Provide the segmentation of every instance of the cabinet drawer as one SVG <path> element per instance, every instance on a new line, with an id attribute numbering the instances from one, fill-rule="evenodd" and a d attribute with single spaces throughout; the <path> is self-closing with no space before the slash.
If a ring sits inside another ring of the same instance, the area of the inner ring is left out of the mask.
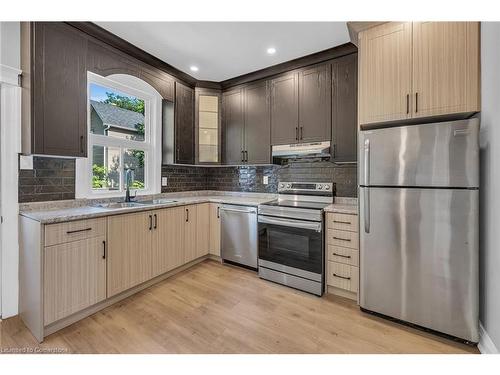
<path id="1" fill-rule="evenodd" d="M 358 266 L 359 262 L 359 251 L 355 249 L 348 248 L 331 245 L 329 245 L 327 251 L 328 254 L 327 259 L 330 261 L 334 261 L 340 263 L 356 266 Z"/>
<path id="2" fill-rule="evenodd" d="M 327 244 L 355 249 L 359 249 L 358 242 L 359 244 L 358 233 L 354 232 L 344 231 L 332 229 L 327 229 Z"/>
<path id="3" fill-rule="evenodd" d="M 327 216 L 327 228 L 347 231 L 358 232 L 358 216 L 349 214 L 329 213 Z"/>
<path id="4" fill-rule="evenodd" d="M 353 266 L 340 263 L 336 262 L 328 261 L 328 265 L 327 284 L 329 285 L 356 293 L 358 292 L 359 278 L 359 271 L 358 267 Z"/>
<path id="5" fill-rule="evenodd" d="M 45 246 L 50 246 L 58 244 L 65 243 L 98 236 L 105 235 L 106 231 L 106 218 L 96 218 L 98 219 L 81 220 L 48 225 L 45 228 Z"/>

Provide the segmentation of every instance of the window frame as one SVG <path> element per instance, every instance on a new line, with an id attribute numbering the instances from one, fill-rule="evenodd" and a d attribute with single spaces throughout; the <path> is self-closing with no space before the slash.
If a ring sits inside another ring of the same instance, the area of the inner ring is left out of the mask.
<path id="1" fill-rule="evenodd" d="M 144 179 L 145 189 L 131 189 L 138 195 L 148 195 L 160 193 L 161 159 L 161 96 L 152 86 L 140 79 L 131 75 L 119 74 L 103 77 L 91 72 L 87 72 L 87 158 L 77 158 L 75 181 L 76 179 L 75 194 L 76 198 L 109 198 L 125 196 L 124 177 L 124 149 L 144 151 Z M 92 84 L 115 90 L 123 94 L 130 95 L 144 101 L 145 110 L 144 117 L 144 141 L 131 140 L 110 136 L 91 133 L 91 89 Z M 118 190 L 92 189 L 92 164 L 93 146 L 115 147 L 120 149 L 120 178 Z"/>

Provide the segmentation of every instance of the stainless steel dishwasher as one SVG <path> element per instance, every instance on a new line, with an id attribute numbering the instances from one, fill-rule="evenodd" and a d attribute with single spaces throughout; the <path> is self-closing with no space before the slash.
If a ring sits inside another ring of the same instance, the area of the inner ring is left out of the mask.
<path id="1" fill-rule="evenodd" d="M 237 205 L 224 204 L 220 207 L 221 225 L 221 259 L 257 269 L 258 248 L 257 225 L 257 208 L 253 207 Z"/>

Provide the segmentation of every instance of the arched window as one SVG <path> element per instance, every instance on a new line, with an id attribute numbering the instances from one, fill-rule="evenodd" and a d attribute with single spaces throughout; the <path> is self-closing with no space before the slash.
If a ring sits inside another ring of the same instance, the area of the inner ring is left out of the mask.
<path id="1" fill-rule="evenodd" d="M 119 74 L 104 77 L 88 72 L 88 158 L 77 160 L 76 181 L 76 198 L 87 198 L 112 197 L 124 195 L 127 182 L 130 189 L 140 195 L 160 193 L 161 159 L 161 95 L 149 84 L 134 76 Z M 129 173 L 129 180 L 125 178 Z"/>

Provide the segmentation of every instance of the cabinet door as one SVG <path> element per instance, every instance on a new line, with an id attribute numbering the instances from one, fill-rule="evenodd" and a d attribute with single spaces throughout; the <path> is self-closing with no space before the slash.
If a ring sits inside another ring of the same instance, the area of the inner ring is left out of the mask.
<path id="1" fill-rule="evenodd" d="M 455 113 L 479 111 L 479 24 L 475 22 L 413 22 L 413 117 L 422 117 Z"/>
<path id="2" fill-rule="evenodd" d="M 224 164 L 241 164 L 243 161 L 243 157 L 242 153 L 243 149 L 244 129 L 243 106 L 243 97 L 241 89 L 237 89 L 223 94 L 223 120 L 224 126 L 223 130 L 224 138 Z"/>
<path id="3" fill-rule="evenodd" d="M 210 246 L 209 253 L 213 255 L 219 256 L 221 255 L 220 250 L 220 214 L 219 210 L 221 205 L 214 203 L 210 203 L 210 218 L 209 222 L 210 230 Z"/>
<path id="4" fill-rule="evenodd" d="M 177 82 L 175 83 L 175 115 L 175 151 L 176 149 L 175 159 L 176 163 L 183 164 L 194 164 L 194 90 Z"/>
<path id="5" fill-rule="evenodd" d="M 198 257 L 197 242 L 197 206 L 195 205 L 184 206 L 184 263 L 188 263 Z"/>
<path id="6" fill-rule="evenodd" d="M 208 254 L 210 246 L 210 203 L 204 203 L 196 205 L 196 256 L 197 258 Z"/>
<path id="7" fill-rule="evenodd" d="M 52 246 L 44 247 L 44 324 L 47 325 L 106 299 L 106 281 L 105 236 L 91 238 Z"/>
<path id="8" fill-rule="evenodd" d="M 332 160 L 338 162 L 355 162 L 357 159 L 357 54 L 352 54 L 336 59 L 332 64 Z"/>
<path id="9" fill-rule="evenodd" d="M 359 34 L 359 78 L 360 82 L 359 89 L 359 123 L 362 124 L 406 119 L 411 117 L 411 55 L 412 51 L 411 44 L 411 22 L 403 23 L 388 23 L 364 31 Z"/>
<path id="10" fill-rule="evenodd" d="M 35 22 L 32 43 L 34 43 L 33 57 L 32 92 L 32 141 L 34 154 L 42 154 L 66 156 L 83 157 L 87 156 L 86 142 L 87 138 L 87 73 L 86 66 L 87 40 L 73 28 L 63 23 L 55 22 Z"/>
<path id="11" fill-rule="evenodd" d="M 176 207 L 153 211 L 153 217 L 152 257 L 153 273 L 153 277 L 157 276 L 174 269 L 184 264 L 184 236 L 185 216 L 183 207 Z"/>
<path id="12" fill-rule="evenodd" d="M 244 112 L 245 140 L 246 162 L 253 164 L 265 164 L 270 162 L 270 156 L 271 152 L 270 148 L 270 117 L 269 106 L 268 85 L 266 81 L 262 81 L 245 87 L 244 92 Z"/>
<path id="13" fill-rule="evenodd" d="M 153 271 L 152 262 L 152 216 L 151 212 L 136 213 L 112 216 L 108 218 L 108 247 L 107 278 L 107 292 L 108 298 L 152 278 Z"/>
<path id="14" fill-rule="evenodd" d="M 271 93 L 270 97 L 271 103 L 271 142 L 273 145 L 278 144 L 289 144 L 299 142 L 298 135 L 298 73 L 294 73 L 276 78 L 271 81 Z"/>
<path id="15" fill-rule="evenodd" d="M 299 74 L 299 141 L 304 142 L 309 142 L 326 141 L 330 140 L 331 124 L 331 77 L 329 64 L 322 64 L 301 70 Z"/>

